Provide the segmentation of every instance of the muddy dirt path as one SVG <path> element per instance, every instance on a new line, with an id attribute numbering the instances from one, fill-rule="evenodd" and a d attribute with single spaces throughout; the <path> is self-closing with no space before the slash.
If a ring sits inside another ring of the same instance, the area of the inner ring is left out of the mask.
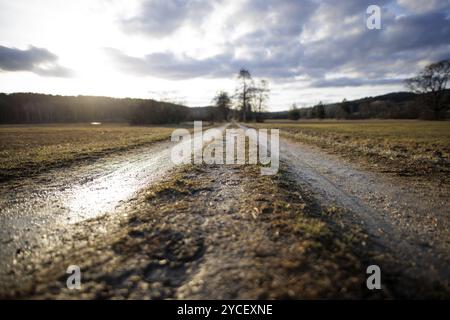
<path id="1" fill-rule="evenodd" d="M 41 248 L 48 245 L 49 236 L 57 230 L 61 233 L 67 232 L 73 224 L 81 221 L 117 211 L 123 211 L 128 201 L 147 184 L 158 181 L 171 167 L 168 149 L 172 145 L 168 142 L 162 142 L 150 147 L 135 150 L 125 154 L 106 157 L 87 165 L 78 165 L 63 169 L 57 169 L 35 177 L 23 179 L 2 185 L 0 195 L 0 237 L 1 241 L 0 260 L 0 279 L 4 279 L 14 269 L 18 254 L 33 251 L 37 256 Z"/>
<path id="2" fill-rule="evenodd" d="M 93 231 L 87 238 L 86 232 L 105 225 L 106 216 L 78 224 L 79 234 L 58 248 L 58 256 L 53 249 L 47 258 L 51 263 L 42 263 L 40 269 L 34 270 L 32 285 L 19 291 L 18 296 L 38 298 L 132 299 L 233 299 L 358 297 L 383 296 L 378 292 L 369 292 L 365 286 L 364 263 L 353 253 L 356 241 L 344 240 L 341 233 L 329 229 L 324 223 L 303 211 L 307 204 L 295 187 L 289 187 L 284 179 L 261 176 L 257 166 L 229 166 L 197 165 L 175 172 L 167 180 L 148 189 L 126 219 L 103 235 Z M 68 290 L 65 285 L 66 275 L 64 271 L 68 263 L 79 265 L 82 271 L 82 288 L 78 291 Z"/>
<path id="3" fill-rule="evenodd" d="M 287 165 L 288 170 L 298 183 L 308 189 L 322 206 L 343 208 L 346 212 L 348 224 L 360 224 L 379 247 L 380 255 L 383 251 L 392 253 L 397 260 L 406 262 L 407 270 L 402 271 L 412 276 L 422 275 L 448 286 L 450 277 L 450 221 L 449 216 L 450 200 L 447 187 L 428 184 L 420 184 L 413 181 L 366 171 L 360 166 L 324 152 L 317 147 L 307 145 L 282 138 L 280 145 L 280 158 Z"/>
<path id="4" fill-rule="evenodd" d="M 107 214 L 118 215 L 126 212 L 136 196 L 145 188 L 165 178 L 175 165 L 171 160 L 171 148 L 174 142 L 166 141 L 114 155 L 108 156 L 87 164 L 83 163 L 63 168 L 55 169 L 33 177 L 15 180 L 0 184 L 0 281 L 4 281 L 16 266 L 17 256 L 32 251 L 34 256 L 38 256 L 41 249 L 49 246 L 50 237 L 53 241 L 57 241 L 58 234 L 70 233 L 71 225 Z M 181 143 L 197 145 L 197 149 L 201 148 L 201 143 L 197 143 L 186 137 Z M 226 126 L 221 126 L 218 130 L 224 130 Z M 205 141 L 212 137 L 203 137 Z"/>
<path id="5" fill-rule="evenodd" d="M 383 291 L 367 290 L 365 269 L 369 264 L 386 261 L 369 252 L 373 247 L 366 235 L 338 215 L 329 216 L 304 189 L 297 185 L 288 171 L 282 170 L 278 176 L 261 176 L 259 166 L 211 165 L 195 165 L 175 170 L 167 179 L 154 185 L 141 194 L 126 216 L 116 222 L 111 222 L 108 215 L 75 224 L 73 233 L 56 247 L 46 251 L 33 271 L 29 286 L 16 286 L 15 297 L 62 299 L 237 299 L 359 298 L 434 297 L 449 293 L 430 284 L 426 277 L 416 276 L 411 280 L 388 269 L 383 269 Z M 82 271 L 82 290 L 67 290 L 65 283 L 67 276 L 65 270 L 69 264 L 79 265 Z M 24 280 L 27 269 L 16 273 L 16 278 Z M 11 292 L 0 287 L 0 295 Z M 388 283 L 388 275 L 396 281 Z"/>

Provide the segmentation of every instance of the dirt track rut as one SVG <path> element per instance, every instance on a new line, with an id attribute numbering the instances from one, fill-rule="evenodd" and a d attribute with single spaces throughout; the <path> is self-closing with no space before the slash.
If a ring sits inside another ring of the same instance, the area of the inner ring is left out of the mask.
<path id="1" fill-rule="evenodd" d="M 299 184 L 310 190 L 319 203 L 324 206 L 343 208 L 346 212 L 349 222 L 359 224 L 370 234 L 372 238 L 380 247 L 380 251 L 390 251 L 399 261 L 406 261 L 407 269 L 403 271 L 413 276 L 420 274 L 440 282 L 448 284 L 450 277 L 450 221 L 449 217 L 450 199 L 444 187 L 418 185 L 401 178 L 383 175 L 367 171 L 334 155 L 328 154 L 315 147 L 302 144 L 286 139 L 282 139 L 280 152 L 282 161 L 286 163 L 289 171 Z"/>

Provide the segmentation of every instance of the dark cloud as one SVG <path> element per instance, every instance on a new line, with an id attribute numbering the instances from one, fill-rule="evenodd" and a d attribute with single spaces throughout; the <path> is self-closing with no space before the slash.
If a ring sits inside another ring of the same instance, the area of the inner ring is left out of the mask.
<path id="1" fill-rule="evenodd" d="M 4 46 L 0 46 L 0 70 L 7 71 L 29 71 L 43 76 L 56 77 L 70 77 L 73 73 L 71 70 L 61 66 L 57 63 L 58 57 L 46 49 L 34 47 L 32 46 L 25 50 L 21 50 L 16 48 L 9 48 Z"/>
<path id="2" fill-rule="evenodd" d="M 305 0 L 301 1 L 277 0 L 247 0 L 240 3 L 238 10 L 227 19 L 225 31 L 217 37 L 223 40 L 224 51 L 220 54 L 204 59 L 167 52 L 150 54 L 143 57 L 132 57 L 116 50 L 108 51 L 115 61 L 124 71 L 142 75 L 152 75 L 171 79 L 201 77 L 229 77 L 242 67 L 248 68 L 257 76 L 292 80 L 299 76 L 310 78 L 312 86 L 323 87 L 333 86 L 337 87 L 369 85 L 398 84 L 402 78 L 419 70 L 423 62 L 450 58 L 450 1 L 430 1 L 422 6 L 411 0 L 379 0 L 376 4 L 382 6 L 382 30 L 368 30 L 365 23 L 366 8 L 374 2 L 370 0 L 324 1 Z M 157 36 L 167 36 L 186 24 L 200 28 L 202 23 L 213 9 L 220 10 L 220 5 L 214 6 L 208 1 L 190 0 L 172 0 L 168 1 L 145 1 L 139 14 L 122 22 L 128 29 Z M 252 26 L 250 31 L 237 38 L 231 36 L 242 26 Z"/>
<path id="3" fill-rule="evenodd" d="M 178 57 L 172 53 L 168 52 L 150 54 L 140 58 L 126 55 L 118 50 L 109 48 L 105 50 L 108 54 L 123 72 L 144 76 L 150 76 L 161 77 L 171 79 L 182 79 L 193 78 L 202 76 L 219 77 L 228 76 L 232 68 L 229 63 L 231 59 L 230 54 L 224 54 L 205 59 L 194 59 L 187 56 L 182 56 Z"/>
<path id="4" fill-rule="evenodd" d="M 226 52 L 206 59 L 197 59 L 186 56 L 177 56 L 169 52 L 150 54 L 142 58 L 127 56 L 116 50 L 109 50 L 110 55 L 122 70 L 141 75 L 152 75 L 168 78 L 188 78 L 204 76 L 209 77 L 226 77 L 233 76 L 237 70 L 243 67 L 251 69 L 256 75 L 277 78 L 294 76 L 300 63 L 302 49 L 299 40 L 304 24 L 317 6 L 314 1 L 305 1 L 298 3 L 288 0 L 243 1 L 241 7 L 231 16 L 226 33 L 218 36 L 225 41 Z M 142 10 L 140 14 L 133 18 L 125 20 L 124 25 L 135 30 L 157 36 L 168 36 L 187 22 L 194 21 L 198 24 L 205 18 L 205 14 L 211 10 L 211 1 L 169 1 L 166 5 L 156 1 L 146 1 L 142 6 Z M 227 40 L 241 24 L 258 26 L 255 31 L 231 41 Z M 237 57 L 236 50 L 246 51 L 245 56 Z M 201 3 L 208 5 L 202 10 L 192 10 L 199 7 Z M 177 12 L 166 21 L 162 17 L 170 16 L 172 10 Z M 175 11 L 175 5 L 180 9 Z"/>
<path id="5" fill-rule="evenodd" d="M 398 0 L 398 4 L 406 9 L 416 12 L 420 12 L 431 11 L 435 10 L 444 9 L 450 5 L 450 0 L 429 0 L 425 1 L 409 0 Z"/>
<path id="6" fill-rule="evenodd" d="M 381 37 L 380 41 L 381 45 L 386 46 L 392 52 L 396 52 L 408 50 L 423 50 L 429 48 L 434 48 L 450 44 L 450 21 L 444 11 L 437 11 L 421 14 L 415 14 L 398 18 L 386 27 L 386 32 Z"/>
<path id="7" fill-rule="evenodd" d="M 388 12 L 384 12 L 382 22 L 383 30 L 370 30 L 363 28 L 356 28 L 351 32 L 341 32 L 337 35 L 309 43 L 305 48 L 303 66 L 305 72 L 313 77 L 322 77 L 327 73 L 353 72 L 361 77 L 376 78 L 387 78 L 396 75 L 407 74 L 418 71 L 418 62 L 423 60 L 434 61 L 450 56 L 450 23 L 443 12 L 438 11 L 399 17 L 397 18 Z M 347 29 L 351 31 L 351 25 Z"/>
<path id="8" fill-rule="evenodd" d="M 170 52 L 156 53 L 150 54 L 143 57 L 136 57 L 127 55 L 116 49 L 109 48 L 105 50 L 113 61 L 123 72 L 143 76 L 151 76 L 160 77 L 168 79 L 186 79 L 200 77 L 218 78 L 231 77 L 235 75 L 239 69 L 246 68 L 257 72 L 253 73 L 259 77 L 292 77 L 297 73 L 286 68 L 281 68 L 277 60 L 266 57 L 264 53 L 259 56 L 252 56 L 252 59 L 237 59 L 232 52 L 225 53 L 202 59 L 197 59 L 184 55 L 178 56 Z"/>
<path id="9" fill-rule="evenodd" d="M 167 36 L 173 33 L 179 28 L 185 24 L 193 22 L 197 24 L 201 22 L 212 9 L 212 5 L 213 1 L 191 0 L 146 0 L 141 4 L 139 12 L 134 16 L 129 18 L 123 19 L 121 23 L 124 30 L 128 32 L 136 32 L 146 34 L 155 37 L 162 37 Z"/>

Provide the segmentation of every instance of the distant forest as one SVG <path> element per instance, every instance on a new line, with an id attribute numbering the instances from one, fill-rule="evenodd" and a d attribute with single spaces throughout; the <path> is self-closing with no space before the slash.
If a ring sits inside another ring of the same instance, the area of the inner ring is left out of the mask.
<path id="1" fill-rule="evenodd" d="M 176 123 L 184 121 L 201 120 L 208 121 L 220 119 L 218 107 L 204 107 L 192 108 L 168 102 L 163 102 L 147 99 L 116 98 L 84 96 L 60 96 L 30 93 L 22 93 L 4 94 L 0 93 L 0 124 L 50 123 L 89 122 L 129 122 L 133 124 L 153 124 Z M 399 92 L 373 97 L 325 105 L 321 104 L 306 108 L 292 108 L 288 111 L 280 112 L 261 112 L 260 119 L 303 119 L 314 118 L 325 119 L 329 118 L 344 119 L 359 119 L 380 118 L 407 119 L 428 118 L 427 109 L 423 107 L 422 99 L 423 95 L 407 92 Z M 448 108 L 444 118 L 449 118 Z M 232 111 L 231 118 L 237 113 Z M 450 90 L 446 90 L 449 97 Z M 449 105 L 450 99 L 445 103 Z"/>
<path id="2" fill-rule="evenodd" d="M 280 119 L 289 118 L 294 120 L 299 119 L 309 119 L 313 118 L 322 119 L 368 119 L 372 118 L 385 119 L 432 119 L 434 115 L 426 105 L 429 94 L 418 94 L 410 92 L 397 92 L 373 97 L 368 97 L 356 100 L 350 101 L 345 100 L 339 103 L 334 103 L 325 105 L 321 103 L 315 106 L 306 108 L 298 108 L 294 105 L 288 112 L 284 112 L 268 114 L 263 115 L 264 118 L 278 118 Z M 450 118 L 450 89 L 444 91 L 442 119 Z"/>
<path id="3" fill-rule="evenodd" d="M 30 93 L 15 93 L 11 94 L 0 94 L 0 123 L 6 124 L 23 123 L 57 123 L 80 122 L 91 122 L 95 121 L 102 122 L 128 122 L 138 124 L 142 124 L 146 123 L 151 124 L 175 123 L 188 120 L 189 116 L 189 108 L 184 106 L 166 102 L 160 102 L 148 99 L 132 99 L 128 98 L 120 99 L 105 97 L 81 96 L 60 96 Z"/>

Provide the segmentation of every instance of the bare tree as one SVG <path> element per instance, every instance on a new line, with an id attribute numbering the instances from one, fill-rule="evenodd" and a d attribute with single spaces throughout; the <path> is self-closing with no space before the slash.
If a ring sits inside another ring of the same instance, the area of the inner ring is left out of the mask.
<path id="1" fill-rule="evenodd" d="M 254 85 L 252 77 L 249 71 L 245 69 L 240 69 L 238 76 L 238 85 L 236 95 L 238 107 L 241 111 L 242 115 L 242 120 L 245 122 L 250 118 L 252 110 L 251 109 L 251 103 L 252 95 L 254 91 Z"/>
<path id="2" fill-rule="evenodd" d="M 446 94 L 445 90 L 447 86 L 450 75 L 450 60 L 445 60 L 428 65 L 415 77 L 406 80 L 406 86 L 415 93 L 424 94 L 423 97 L 426 103 L 433 113 L 433 118 L 437 120 L 441 118 L 446 108 L 445 102 Z"/>
<path id="3" fill-rule="evenodd" d="M 342 102 L 338 105 L 338 107 L 336 111 L 336 118 L 341 119 L 346 119 L 349 117 L 350 113 L 350 106 L 345 97 Z"/>
<path id="4" fill-rule="evenodd" d="M 294 103 L 291 107 L 289 111 L 288 112 L 288 118 L 291 120 L 298 120 L 300 117 L 300 112 L 296 104 Z"/>
<path id="5" fill-rule="evenodd" d="M 257 116 L 256 115 L 256 120 L 258 121 L 262 121 L 262 112 L 266 110 L 267 105 L 266 105 L 269 98 L 269 91 L 270 93 L 269 85 L 267 80 L 263 79 L 259 81 L 258 86 L 254 88 L 254 97 Z"/>
<path id="6" fill-rule="evenodd" d="M 228 121 L 229 113 L 231 105 L 231 99 L 228 94 L 228 93 L 224 91 L 219 91 L 216 95 L 213 100 L 213 102 L 217 108 L 218 110 L 219 115 L 222 119 L 223 120 Z"/>
<path id="7" fill-rule="evenodd" d="M 321 100 L 319 103 L 319 104 L 314 107 L 313 110 L 314 117 L 321 119 L 324 119 L 326 115 L 325 112 L 325 108 Z"/>

